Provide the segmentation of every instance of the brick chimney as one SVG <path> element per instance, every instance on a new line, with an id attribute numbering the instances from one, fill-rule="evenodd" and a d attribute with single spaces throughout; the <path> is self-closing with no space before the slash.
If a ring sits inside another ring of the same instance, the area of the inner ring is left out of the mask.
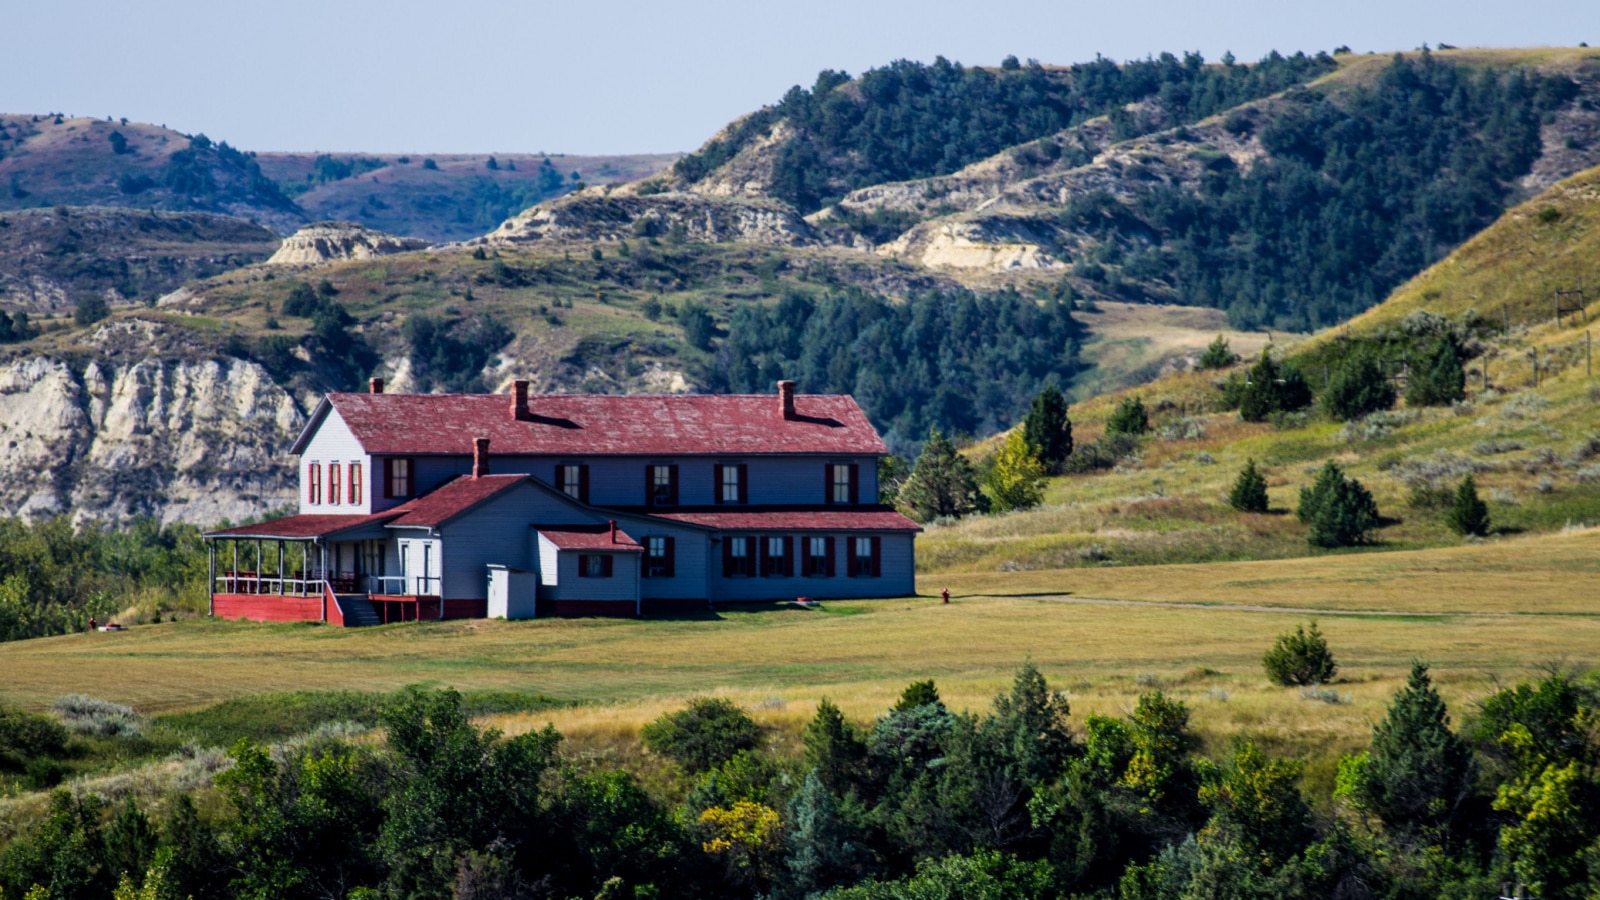
<path id="1" fill-rule="evenodd" d="M 796 418 L 795 399 L 795 382 L 790 380 L 782 380 L 777 382 L 778 391 L 781 405 L 781 411 L 784 419 L 792 419 Z"/>
<path id="2" fill-rule="evenodd" d="M 369 394 L 383 394 L 384 382 L 382 378 L 374 377 L 369 379 Z"/>
<path id="3" fill-rule="evenodd" d="M 610 541 L 613 545 L 617 543 L 617 521 L 613 519 L 609 521 L 609 529 Z"/>
<path id="4" fill-rule="evenodd" d="M 511 419 L 522 421 L 530 420 L 532 415 L 528 405 L 528 396 L 529 382 L 525 380 L 514 380 L 512 384 L 511 405 Z"/>
<path id="5" fill-rule="evenodd" d="M 472 478 L 479 478 L 490 474 L 489 453 L 490 437 L 478 437 L 473 440 L 473 467 Z"/>

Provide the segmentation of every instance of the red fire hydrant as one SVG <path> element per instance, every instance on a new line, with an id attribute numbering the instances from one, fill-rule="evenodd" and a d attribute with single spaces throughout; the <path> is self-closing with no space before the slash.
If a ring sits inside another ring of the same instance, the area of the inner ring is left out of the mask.
<path id="1" fill-rule="evenodd" d="M 947 605 L 950 601 L 950 592 L 947 588 L 942 591 L 942 602 Z"/>

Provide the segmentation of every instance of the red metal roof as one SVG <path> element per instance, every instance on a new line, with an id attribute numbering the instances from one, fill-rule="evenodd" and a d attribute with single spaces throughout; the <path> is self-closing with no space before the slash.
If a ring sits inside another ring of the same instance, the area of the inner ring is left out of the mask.
<path id="1" fill-rule="evenodd" d="M 513 419 L 510 394 L 402 394 L 332 393 L 327 398 L 369 454 L 468 454 L 476 437 L 490 437 L 493 455 L 727 455 L 792 453 L 885 455 L 888 449 L 853 398 L 846 395 L 801 395 L 795 398 L 796 417 L 784 419 L 778 395 L 533 395 L 529 399 L 532 420 Z"/>
<path id="2" fill-rule="evenodd" d="M 587 525 L 535 526 L 539 533 L 550 540 L 560 550 L 601 550 L 639 552 L 642 546 L 618 527 L 613 538 L 609 524 Z"/>
<path id="3" fill-rule="evenodd" d="M 921 526 L 900 513 L 890 509 L 769 509 L 755 508 L 737 509 L 718 508 L 714 509 L 679 510 L 670 512 L 652 511 L 653 517 L 712 527 L 725 531 L 756 530 L 854 531 L 922 531 Z"/>
<path id="4" fill-rule="evenodd" d="M 393 518 L 397 513 L 393 510 L 375 514 L 306 514 L 289 516 L 264 522 L 208 532 L 206 536 L 251 537 L 274 539 L 300 539 L 320 537 L 363 525 L 381 523 Z"/>
<path id="5" fill-rule="evenodd" d="M 392 509 L 387 514 L 400 514 L 388 525 L 426 527 L 437 526 L 501 492 L 530 479 L 526 474 L 508 474 L 477 477 L 466 476 L 453 479 L 424 495 Z"/>

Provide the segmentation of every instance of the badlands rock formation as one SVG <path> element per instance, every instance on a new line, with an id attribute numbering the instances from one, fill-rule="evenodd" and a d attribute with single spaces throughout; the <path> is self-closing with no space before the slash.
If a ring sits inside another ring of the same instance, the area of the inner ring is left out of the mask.
<path id="1" fill-rule="evenodd" d="M 206 524 L 257 516 L 294 502 L 294 462 L 282 452 L 305 422 L 296 402 L 255 363 L 239 360 L 91 359 L 80 370 L 64 359 L 36 356 L 0 364 L 0 514 L 36 519 L 69 512 L 76 518 L 115 522 L 150 514 L 165 522 L 180 521 Z"/>
<path id="2" fill-rule="evenodd" d="M 715 243 L 735 241 L 790 246 L 812 243 L 812 228 L 787 204 L 755 198 L 712 197 L 676 191 L 645 195 L 596 187 L 540 204 L 503 223 L 500 228 L 481 240 L 493 245 L 507 245 L 547 239 L 593 240 L 620 240 L 652 235 L 666 235 L 680 227 L 686 241 Z"/>
<path id="3" fill-rule="evenodd" d="M 278 250 L 267 262 L 272 265 L 314 265 L 332 261 L 365 259 L 426 248 L 431 245 L 426 241 L 392 235 L 352 223 L 336 222 L 320 222 L 302 228 L 284 240 Z"/>

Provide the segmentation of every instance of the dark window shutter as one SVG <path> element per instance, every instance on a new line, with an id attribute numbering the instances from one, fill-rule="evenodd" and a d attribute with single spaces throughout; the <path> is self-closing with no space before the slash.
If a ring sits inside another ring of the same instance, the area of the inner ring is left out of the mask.
<path id="1" fill-rule="evenodd" d="M 676 506 L 679 502 L 679 470 L 678 465 L 674 464 L 669 466 L 668 470 L 669 476 L 669 504 Z"/>
<path id="2" fill-rule="evenodd" d="M 393 460 L 386 457 L 383 461 L 383 472 L 382 476 L 383 484 L 383 496 L 387 499 L 391 499 L 394 495 L 392 490 L 393 484 Z"/>
<path id="3" fill-rule="evenodd" d="M 585 464 L 579 466 L 579 499 L 581 503 L 589 503 L 589 466 Z"/>
<path id="4" fill-rule="evenodd" d="M 723 497 L 723 464 L 714 464 L 713 469 L 713 499 L 715 504 L 720 504 L 724 502 Z"/>
<path id="5" fill-rule="evenodd" d="M 765 576 L 768 571 L 768 542 L 765 536 L 755 538 L 757 545 L 757 569 L 755 574 Z"/>
<path id="6" fill-rule="evenodd" d="M 835 538 L 831 536 L 825 538 L 825 572 L 828 577 L 834 577 L 836 573 L 836 567 Z"/>
<path id="7" fill-rule="evenodd" d="M 856 576 L 857 564 L 856 544 L 853 536 L 845 536 L 844 540 L 846 548 L 846 576 Z"/>
<path id="8" fill-rule="evenodd" d="M 793 577 L 795 574 L 795 556 L 794 549 L 795 538 L 787 535 L 784 539 L 784 573 L 786 577 Z"/>
<path id="9" fill-rule="evenodd" d="M 724 577 L 728 577 L 733 574 L 734 560 L 732 549 L 732 537 L 724 536 L 722 543 L 723 545 L 723 573 Z"/>
<path id="10" fill-rule="evenodd" d="M 882 544 L 881 537 L 874 535 L 871 539 L 872 554 L 871 563 L 871 573 L 873 577 L 877 577 L 881 576 L 882 566 Z"/>
<path id="11" fill-rule="evenodd" d="M 614 556 L 610 554 L 606 554 L 601 557 L 602 561 L 602 577 L 609 578 L 613 577 L 614 571 Z"/>
<path id="12" fill-rule="evenodd" d="M 738 464 L 738 502 L 746 505 L 749 501 L 749 489 L 748 466 L 745 464 Z"/>
<path id="13" fill-rule="evenodd" d="M 824 504 L 831 504 L 834 502 L 833 497 L 833 464 L 824 463 L 823 468 L 823 479 L 824 483 L 823 500 Z"/>
<path id="14" fill-rule="evenodd" d="M 554 469 L 554 477 L 552 482 L 560 493 L 565 493 L 567 489 L 567 485 L 565 481 L 565 468 L 562 464 L 557 464 Z"/>
<path id="15" fill-rule="evenodd" d="M 800 571 L 803 576 L 812 574 L 813 568 L 812 558 L 810 547 L 810 540 L 807 538 L 802 538 L 800 545 L 800 559 L 801 567 Z"/>
<path id="16" fill-rule="evenodd" d="M 849 486 L 848 491 L 849 503 L 853 505 L 860 503 L 860 487 L 859 470 L 860 468 L 858 464 L 850 464 L 849 469 Z"/>
<path id="17" fill-rule="evenodd" d="M 645 464 L 644 469 L 644 506 L 655 506 L 654 497 L 655 488 L 654 481 L 654 465 Z"/>
<path id="18" fill-rule="evenodd" d="M 577 556 L 578 570 L 578 578 L 587 577 L 588 569 L 588 556 L 581 554 Z"/>
<path id="19" fill-rule="evenodd" d="M 663 577 L 673 577 L 675 574 L 675 538 L 667 535 L 664 539 L 664 546 L 665 554 L 663 572 Z"/>

